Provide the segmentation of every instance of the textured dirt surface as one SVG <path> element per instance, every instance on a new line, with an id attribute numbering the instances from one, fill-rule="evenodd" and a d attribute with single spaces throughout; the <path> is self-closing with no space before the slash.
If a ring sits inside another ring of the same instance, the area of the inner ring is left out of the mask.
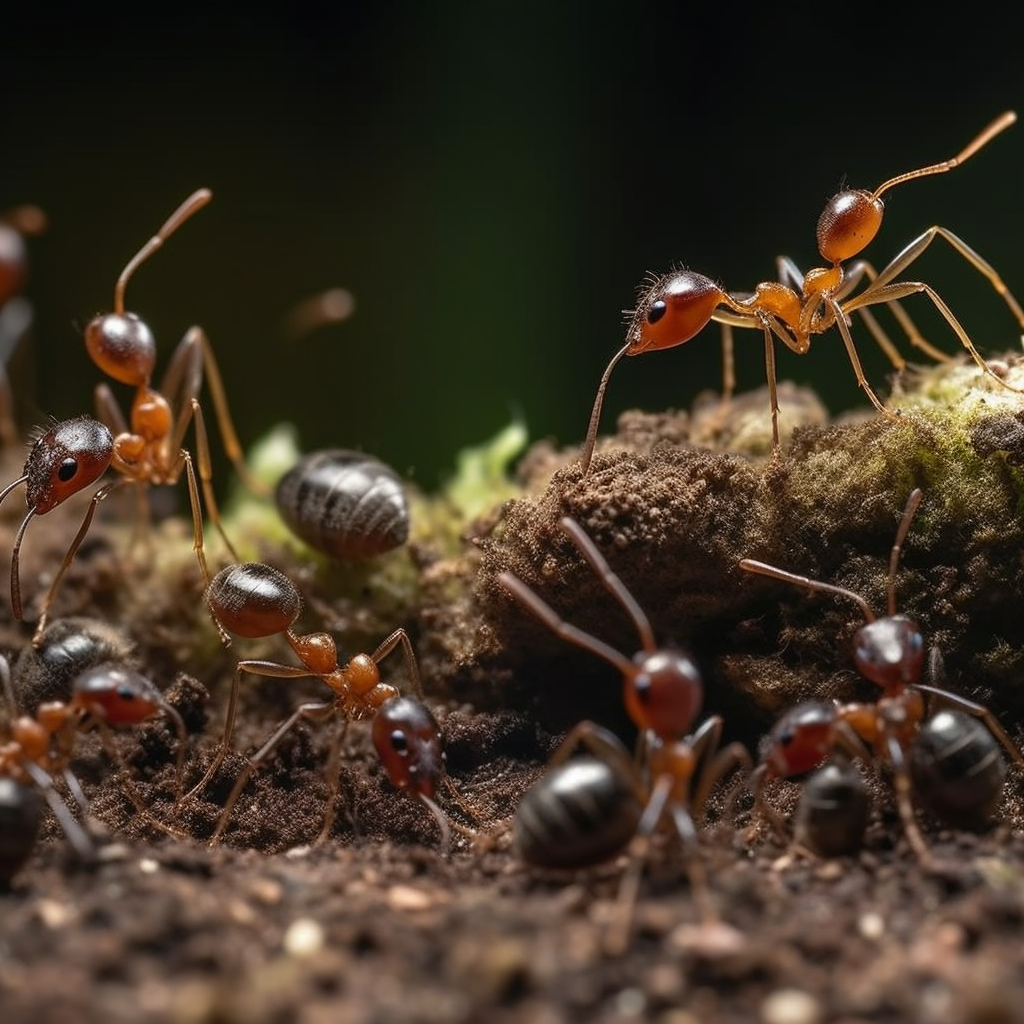
<path id="1" fill-rule="evenodd" d="M 419 586 L 416 608 L 398 618 L 413 632 L 428 695 L 445 737 L 452 788 L 439 793 L 454 835 L 445 856 L 436 822 L 424 806 L 392 788 L 360 722 L 345 731 L 336 822 L 322 844 L 330 725 L 311 723 L 294 728 L 242 792 L 219 845 L 208 844 L 244 760 L 301 701 L 323 697 L 315 680 L 245 679 L 234 749 L 204 791 L 178 805 L 175 792 L 176 735 L 163 717 L 117 736 L 120 766 L 111 764 L 96 736 L 82 736 L 73 765 L 89 801 L 96 856 L 84 864 L 52 821 L 0 900 L 0 1003 L 5 1021 L 205 1022 L 611 1022 L 816 1024 L 823 1021 L 1024 1022 L 1024 820 L 1019 769 L 1011 769 L 995 828 L 977 836 L 920 819 L 935 863 L 925 870 L 903 836 L 887 777 L 872 775 L 873 811 L 863 852 L 836 860 L 805 859 L 751 820 L 750 800 L 713 801 L 699 841 L 714 917 L 699 912 L 684 857 L 668 834 L 656 836 L 642 880 L 625 953 L 608 955 L 608 930 L 622 921 L 618 889 L 627 857 L 588 871 L 560 875 L 525 867 L 511 846 L 511 815 L 565 729 L 585 715 L 628 732 L 616 671 L 558 639 L 500 592 L 494 573 L 510 567 L 570 619 L 631 654 L 636 632 L 555 527 L 567 511 L 582 521 L 653 619 L 656 634 L 691 644 L 706 671 L 707 709 L 726 713 L 727 737 L 753 745 L 772 717 L 773 699 L 856 688 L 848 651 L 857 609 L 765 581 L 738 579 L 736 557 L 769 556 L 857 589 L 882 609 L 891 539 L 903 500 L 877 494 L 856 513 L 831 510 L 843 527 L 835 543 L 815 543 L 824 508 L 788 531 L 767 513 L 802 493 L 785 472 L 770 480 L 742 459 L 665 446 L 686 424 L 641 415 L 626 423 L 625 453 L 599 451 L 592 483 L 584 487 L 559 453 L 535 449 L 522 472 L 556 482 L 504 510 L 454 559 L 421 537 L 409 547 Z M 204 608 L 187 526 L 172 518 L 156 529 L 151 555 L 126 555 L 128 506 L 109 503 L 67 576 L 53 624 L 77 614 L 73 635 L 107 623 L 113 655 L 155 680 L 188 729 L 185 788 L 197 782 L 217 745 L 227 690 L 238 657 L 295 660 L 279 638 L 220 647 Z M 1009 689 L 1019 646 L 1003 607 L 984 619 L 980 583 L 1004 554 L 1009 528 L 959 532 L 935 509 L 915 525 L 900 575 L 900 603 L 944 639 L 957 684 L 968 667 L 989 671 L 982 689 L 1009 698 L 994 707 L 1016 736 L 1020 698 Z M 322 574 L 289 564 L 308 605 L 302 628 L 330 628 L 356 651 L 397 625 L 394 599 L 374 576 L 339 597 Z M 30 614 L 81 513 L 57 511 L 34 522 L 23 551 L 22 575 Z M 30 628 L 4 619 L 0 634 L 23 706 L 66 693 L 67 682 L 26 654 Z M 1016 601 L 1020 560 L 991 584 Z M 798 786 L 779 782 L 769 795 L 781 809 L 792 808 Z M 900 428 L 878 421 L 860 428 L 878 446 Z M 984 657 L 996 629 L 1006 632 L 1002 658 Z M 400 657 L 386 661 L 388 678 L 405 686 Z M 14 530 L 21 514 L 6 508 L 3 529 Z M 1004 514 L 994 498 L 985 515 Z"/>

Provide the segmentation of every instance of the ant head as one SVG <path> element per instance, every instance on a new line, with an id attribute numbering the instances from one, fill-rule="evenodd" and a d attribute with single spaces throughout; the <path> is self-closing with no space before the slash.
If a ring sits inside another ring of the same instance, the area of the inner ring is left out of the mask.
<path id="1" fill-rule="evenodd" d="M 381 705 L 373 721 L 372 734 L 374 745 L 392 784 L 397 788 L 416 796 L 422 796 L 432 799 L 445 770 L 445 755 L 443 751 L 440 730 L 435 718 L 422 702 L 413 698 L 399 696 L 391 698 Z"/>
<path id="2" fill-rule="evenodd" d="M 44 514 L 96 480 L 109 466 L 113 453 L 113 440 L 109 429 L 103 424 L 87 415 L 59 422 L 40 436 L 34 443 L 24 467 L 27 506 L 37 515 Z"/>
<path id="3" fill-rule="evenodd" d="M 97 367 L 110 377 L 122 383 L 137 387 L 148 384 L 155 366 L 156 356 L 155 340 L 148 326 L 135 314 L 130 313 L 112 313 L 96 316 L 86 325 L 84 335 L 87 352 Z"/>
<path id="4" fill-rule="evenodd" d="M 792 708 L 779 719 L 762 741 L 760 751 L 762 763 L 766 766 L 767 778 L 789 778 L 806 773 L 821 763 L 828 751 L 833 727 L 836 717 L 834 707 L 824 703 L 812 701 L 799 704 Z"/>
<path id="5" fill-rule="evenodd" d="M 860 253 L 874 238 L 881 225 L 885 205 L 878 196 L 863 190 L 846 190 L 835 195 L 827 204 L 817 223 L 817 242 L 822 258 L 834 264 L 840 263 Z"/>
<path id="6" fill-rule="evenodd" d="M 714 310 L 724 298 L 724 293 L 706 276 L 687 270 L 681 270 L 659 278 L 639 296 L 638 305 L 627 332 L 628 354 L 633 355 L 649 350 L 669 348 L 684 343 L 694 337 L 709 321 Z"/>
<path id="7" fill-rule="evenodd" d="M 905 615 L 892 615 L 868 623 L 857 631 L 854 638 L 854 661 L 859 671 L 867 678 L 887 691 L 898 691 L 919 681 L 923 670 L 924 646 L 921 629 Z"/>
<path id="8" fill-rule="evenodd" d="M 147 720 L 164 707 L 162 698 L 152 682 L 135 671 L 110 664 L 102 664 L 86 671 L 75 680 L 73 687 L 73 703 L 91 717 L 102 720 L 112 726 L 131 726 Z"/>
<path id="9" fill-rule="evenodd" d="M 624 678 L 624 701 L 631 718 L 638 728 L 652 731 L 664 739 L 681 738 L 689 732 L 700 710 L 703 694 L 703 686 L 699 670 L 690 657 L 680 652 L 665 650 L 657 650 L 652 652 L 641 651 L 632 659 L 635 669 Z"/>
<path id="10" fill-rule="evenodd" d="M 301 597 L 291 580 L 278 570 L 263 563 L 250 562 L 226 567 L 215 576 L 207 589 L 206 598 L 215 619 L 227 631 L 246 638 L 268 637 L 288 630 L 298 617 L 301 610 Z"/>

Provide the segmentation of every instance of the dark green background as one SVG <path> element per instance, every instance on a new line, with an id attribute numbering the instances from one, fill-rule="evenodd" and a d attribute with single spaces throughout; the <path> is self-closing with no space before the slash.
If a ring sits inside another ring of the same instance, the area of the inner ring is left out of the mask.
<path id="1" fill-rule="evenodd" d="M 108 305 L 118 269 L 187 192 L 208 184 L 216 198 L 130 285 L 128 301 L 155 329 L 164 359 L 192 321 L 206 326 L 220 356 L 241 435 L 249 441 L 283 418 L 295 421 L 304 446 L 365 447 L 430 486 L 451 469 L 457 448 L 484 440 L 521 412 L 534 437 L 581 440 L 598 377 L 622 337 L 621 315 L 644 272 L 683 262 L 739 290 L 771 276 L 780 251 L 807 267 L 815 260 L 814 227 L 825 200 L 844 183 L 872 188 L 891 175 L 950 156 L 992 117 L 1024 100 L 1018 38 L 975 6 L 945 15 L 854 6 L 777 7 L 742 16 L 726 6 L 637 2 L 626 4 L 381 4 L 263 14 L 178 9 L 139 23 L 110 14 L 6 13 L 0 76 L 0 207 L 35 200 L 51 215 L 51 230 L 33 246 L 38 325 L 30 365 L 13 367 L 31 421 L 92 411 L 92 384 L 100 378 L 84 354 L 78 325 Z M 868 253 L 879 266 L 932 222 L 947 225 L 985 254 L 1024 298 L 1024 268 L 1020 260 L 1024 125 L 1015 126 L 963 169 L 892 192 L 881 235 Z M 685 348 L 622 363 L 610 387 L 605 426 L 626 406 L 687 406 L 698 390 L 719 384 L 717 328 Z M 920 276 L 937 285 L 983 350 L 1017 344 L 1017 330 L 1000 302 L 962 261 L 938 245 L 920 262 Z M 280 317 L 297 299 L 336 283 L 355 292 L 359 312 L 349 323 L 287 345 L 279 334 Z M 836 336 L 826 335 L 807 358 L 780 357 L 780 375 L 814 383 L 836 410 L 862 401 Z M 739 335 L 740 385 L 763 382 L 760 338 Z M 910 308 L 950 352 L 957 345 L 918 298 Z M 873 383 L 883 388 L 886 368 L 865 337 L 862 349 Z"/>

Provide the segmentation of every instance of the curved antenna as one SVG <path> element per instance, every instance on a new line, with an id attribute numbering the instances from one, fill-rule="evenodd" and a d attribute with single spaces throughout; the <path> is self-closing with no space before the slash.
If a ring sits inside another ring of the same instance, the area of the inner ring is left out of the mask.
<path id="1" fill-rule="evenodd" d="M 923 491 L 919 488 L 915 488 L 908 497 L 901 521 L 899 525 L 890 557 L 887 594 L 888 598 L 888 617 L 896 615 L 895 588 L 895 580 L 897 567 L 904 541 L 923 497 Z"/>
<path id="2" fill-rule="evenodd" d="M 151 255 L 188 219 L 212 199 L 212 191 L 207 188 L 201 188 L 190 195 L 172 214 L 156 234 L 149 239 L 123 269 L 116 282 L 114 296 L 114 312 L 119 315 L 124 315 L 124 293 L 129 280 L 137 268 Z"/>
<path id="3" fill-rule="evenodd" d="M 613 369 L 621 359 L 629 351 L 631 343 L 627 342 L 613 357 L 606 369 L 600 381 L 590 419 L 586 436 L 582 450 L 581 459 L 582 472 L 585 477 L 588 472 L 595 445 L 604 395 Z"/>
<path id="4" fill-rule="evenodd" d="M 756 560 L 748 559 L 741 559 L 738 566 L 745 571 L 757 573 L 813 590 L 831 593 L 848 598 L 856 603 L 861 609 L 867 622 L 874 622 L 876 617 L 862 597 L 847 589 L 786 571 Z"/>
<path id="5" fill-rule="evenodd" d="M 11 560 L 10 582 L 12 614 L 16 621 L 23 621 L 23 609 L 20 591 L 20 546 L 29 521 L 36 515 L 35 508 L 30 508 L 19 527 L 12 547 Z"/>
<path id="6" fill-rule="evenodd" d="M 899 175 L 883 183 L 872 194 L 872 198 L 877 199 L 887 190 L 906 181 L 917 178 L 946 172 L 956 167 L 967 160 L 996 136 L 1016 122 L 1017 116 L 1014 111 L 1006 111 L 992 122 L 959 153 L 951 159 Z"/>
<path id="7" fill-rule="evenodd" d="M 573 518 L 566 516 L 559 519 L 559 526 L 570 538 L 609 592 L 616 598 L 632 620 L 640 636 L 643 649 L 648 653 L 654 653 L 657 649 L 650 621 L 637 601 L 610 567 L 593 540 Z"/>
<path id="8" fill-rule="evenodd" d="M 624 675 L 631 675 L 635 670 L 635 666 L 627 657 L 597 638 L 562 619 L 555 611 L 524 583 L 511 573 L 503 570 L 497 577 L 498 582 L 522 605 L 559 637 L 594 654 L 614 666 Z"/>

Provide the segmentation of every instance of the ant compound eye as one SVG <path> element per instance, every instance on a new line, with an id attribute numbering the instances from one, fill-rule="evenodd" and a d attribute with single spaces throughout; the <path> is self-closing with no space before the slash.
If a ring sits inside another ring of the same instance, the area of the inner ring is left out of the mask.
<path id="1" fill-rule="evenodd" d="M 136 691 L 130 686 L 122 686 L 117 689 L 117 695 L 118 699 L 128 702 L 136 700 L 137 695 Z"/>
<path id="2" fill-rule="evenodd" d="M 662 319 L 666 312 L 667 306 L 664 300 L 657 300 L 651 304 L 647 314 L 647 323 L 653 325 Z"/>
<path id="3" fill-rule="evenodd" d="M 633 681 L 633 692 L 638 700 L 642 703 L 648 703 L 651 697 L 653 681 L 649 675 L 641 673 L 636 676 Z"/>
<path id="4" fill-rule="evenodd" d="M 57 471 L 57 477 L 62 482 L 68 482 L 74 477 L 78 470 L 78 460 L 72 457 L 66 457 L 60 464 Z"/>
<path id="5" fill-rule="evenodd" d="M 396 753 L 403 757 L 408 756 L 409 751 L 405 733 L 400 730 L 394 730 L 391 735 L 390 740 L 391 746 Z"/>

